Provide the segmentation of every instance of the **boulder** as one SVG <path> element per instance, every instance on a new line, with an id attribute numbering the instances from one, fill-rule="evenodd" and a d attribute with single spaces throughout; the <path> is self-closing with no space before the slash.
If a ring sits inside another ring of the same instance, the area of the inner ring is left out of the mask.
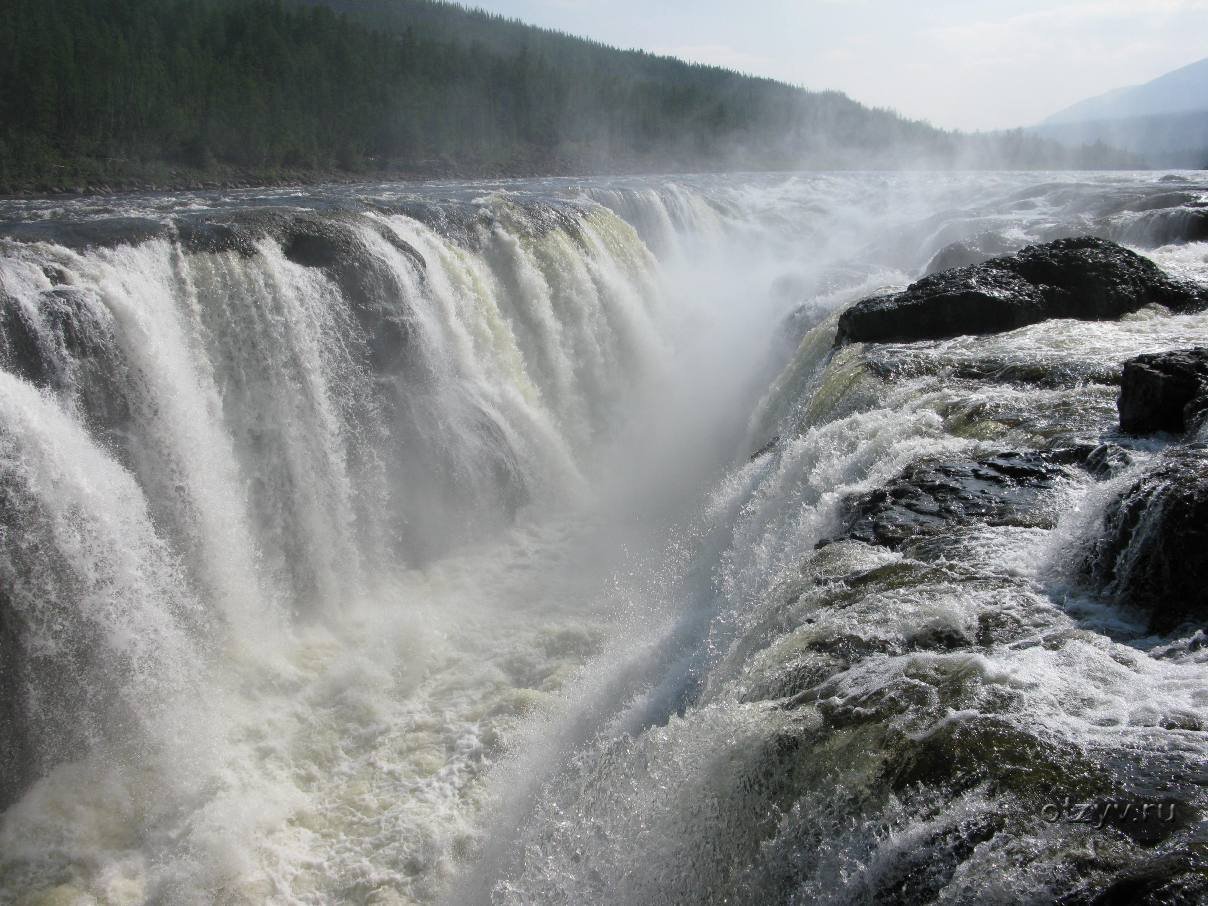
<path id="1" fill-rule="evenodd" d="M 1173 280 L 1151 261 L 1107 240 L 1087 237 L 1031 246 L 1014 255 L 925 277 L 903 291 L 858 302 L 840 316 L 835 345 L 853 342 L 910 342 L 1003 332 L 1052 318 L 1092 320 L 1115 319 L 1154 303 L 1181 312 L 1208 306 L 1208 288 Z"/>
<path id="2" fill-rule="evenodd" d="M 1208 407 L 1208 347 L 1198 347 L 1189 349 L 1137 356 L 1125 363 L 1122 371 L 1121 390 L 1117 405 L 1121 430 L 1127 433 L 1141 435 L 1162 431 L 1182 433 L 1191 429 Z"/>
<path id="3" fill-rule="evenodd" d="M 426 262 L 421 253 L 380 222 L 356 219 L 338 210 L 319 213 L 286 213 L 269 209 L 249 209 L 232 214 L 181 217 L 175 224 L 180 245 L 189 253 L 235 253 L 248 257 L 258 254 L 261 241 L 267 239 L 278 243 L 285 257 L 295 264 L 323 271 L 340 287 L 365 335 L 369 367 L 377 375 L 398 373 L 404 366 L 410 340 L 410 315 L 407 302 L 389 267 L 379 256 L 371 252 L 361 231 L 366 224 L 383 240 L 409 259 L 417 272 L 426 273 Z"/>
<path id="4" fill-rule="evenodd" d="M 1128 243 L 1154 248 L 1166 245 L 1208 241 L 1208 208 L 1201 206 L 1179 206 L 1146 212 L 1124 227 L 1113 231 L 1114 236 Z"/>
<path id="5" fill-rule="evenodd" d="M 1198 627 L 1208 626 L 1208 448 L 1200 445 L 1174 448 L 1161 456 L 1155 464 L 1108 506 L 1104 518 L 1102 536 L 1091 546 L 1082 567 L 1091 584 L 1116 603 L 1146 610 L 1150 631 L 1169 632 L 1189 622 Z"/>
<path id="6" fill-rule="evenodd" d="M 1042 505 L 1044 496 L 1069 475 L 1068 466 L 1097 467 L 1097 450 L 1086 446 L 1057 451 L 1009 451 L 976 460 L 947 462 L 924 461 L 910 466 L 884 487 L 846 501 L 842 537 L 897 549 L 916 541 L 956 533 L 973 524 L 993 525 L 1044 526 L 1051 523 L 1051 516 Z"/>
<path id="7" fill-rule="evenodd" d="M 936 253 L 926 267 L 924 273 L 929 275 L 966 266 L 979 264 L 1017 250 L 1021 243 L 1014 242 L 999 233 L 988 231 L 969 238 L 950 243 Z"/>

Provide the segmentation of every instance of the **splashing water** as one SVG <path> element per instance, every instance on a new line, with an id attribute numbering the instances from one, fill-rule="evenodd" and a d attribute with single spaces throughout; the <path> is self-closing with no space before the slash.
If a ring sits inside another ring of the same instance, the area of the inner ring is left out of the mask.
<path id="1" fill-rule="evenodd" d="M 833 538 L 844 497 L 877 488 L 914 461 L 1098 439 L 1112 420 L 1111 372 L 1134 353 L 1208 341 L 1208 319 L 1153 312 L 1105 326 L 1052 321 L 1004 336 L 878 349 L 901 379 L 886 385 L 863 349 L 829 353 L 837 310 L 878 288 L 908 283 L 946 243 L 996 230 L 1018 244 L 1088 230 L 1144 246 L 1161 233 L 1148 211 L 1103 214 L 1105 202 L 1150 187 L 1152 177 L 900 176 L 868 174 L 363 187 L 316 192 L 6 202 L 0 232 L 0 723 L 0 896 L 33 903 L 858 902 L 895 888 L 980 902 L 1061 886 L 1055 851 L 1092 844 L 1026 818 L 1022 784 L 940 790 L 921 766 L 938 739 L 958 758 L 1041 739 L 1053 761 L 1115 776 L 1131 753 L 1157 753 L 1190 808 L 1206 701 L 1202 651 L 1157 658 L 1125 615 L 1079 592 L 1066 555 L 1092 527 L 1104 486 L 1073 477 L 1053 492 L 1051 526 L 986 527 L 961 540 L 961 563 L 929 570 L 904 555 Z M 952 380 L 954 365 L 1005 361 L 1050 376 L 1043 390 L 1002 381 Z M 1147 248 L 1152 258 L 1187 279 L 1208 275 L 1202 244 Z M 1015 889 L 1004 892 L 1005 865 L 1028 863 Z M 902 868 L 919 851 L 946 867 Z M 971 856 L 955 842 L 964 834 L 984 842 Z M 921 638 L 964 640 L 937 651 Z"/>

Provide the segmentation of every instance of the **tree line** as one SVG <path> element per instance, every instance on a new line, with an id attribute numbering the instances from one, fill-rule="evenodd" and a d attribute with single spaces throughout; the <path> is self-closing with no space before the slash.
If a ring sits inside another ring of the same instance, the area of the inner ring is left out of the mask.
<path id="1" fill-rule="evenodd" d="M 1114 166 L 1131 162 L 1104 146 L 1074 151 L 1025 135 L 973 137 L 942 131 L 883 110 L 868 109 L 835 92 L 810 92 L 766 79 L 602 45 L 431 0 L 8 0 L 0 24 L 0 192 L 130 180 L 174 182 L 240 173 L 251 179 L 273 179 L 288 174 L 507 175 L 637 171 L 974 165 L 1013 167 Z"/>

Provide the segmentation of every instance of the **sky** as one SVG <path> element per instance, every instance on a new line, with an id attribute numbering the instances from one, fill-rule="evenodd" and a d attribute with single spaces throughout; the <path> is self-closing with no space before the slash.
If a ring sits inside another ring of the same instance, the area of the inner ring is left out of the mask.
<path id="1" fill-rule="evenodd" d="M 942 127 L 975 130 L 1031 125 L 1075 102 L 1114 88 L 1143 82 L 1208 56 L 1208 0 L 797 0 L 461 0 L 490 11 L 627 48 L 637 48 L 768 76 L 812 89 L 838 89 L 864 104 L 891 108 Z"/>

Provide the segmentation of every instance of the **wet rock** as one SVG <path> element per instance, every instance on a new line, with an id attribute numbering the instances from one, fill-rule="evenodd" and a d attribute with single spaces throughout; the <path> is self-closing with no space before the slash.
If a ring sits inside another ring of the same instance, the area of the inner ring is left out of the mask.
<path id="1" fill-rule="evenodd" d="M 1138 199 L 1120 206 L 1120 211 L 1142 212 L 1183 207 L 1197 207 L 1200 203 L 1198 194 L 1190 192 L 1178 192 L 1165 191 L 1155 194 L 1147 194 Z"/>
<path id="2" fill-rule="evenodd" d="M 188 219 L 179 221 L 176 226 L 178 239 L 185 250 L 191 253 L 206 253 L 215 254 L 233 251 L 244 257 L 252 257 L 257 253 L 256 242 L 263 234 L 236 222 L 228 222 L 194 219 Z"/>
<path id="3" fill-rule="evenodd" d="M 44 264 L 40 267 L 43 273 L 53 286 L 61 286 L 70 282 L 69 277 L 66 270 L 56 265 Z"/>
<path id="4" fill-rule="evenodd" d="M 1143 214 L 1121 231 L 1118 237 L 1123 241 L 1148 247 L 1208 241 L 1208 208 L 1196 205 L 1153 210 Z"/>
<path id="5" fill-rule="evenodd" d="M 1121 430 L 1127 433 L 1142 435 L 1160 431 L 1182 433 L 1193 428 L 1208 406 L 1208 347 L 1197 347 L 1188 349 L 1139 356 L 1126 362 L 1123 368 L 1118 406 Z"/>
<path id="6" fill-rule="evenodd" d="M 1197 445 L 1170 450 L 1108 507 L 1104 517 L 1102 537 L 1092 546 L 1082 567 L 1092 584 L 1117 603 L 1147 611 L 1150 631 L 1168 632 L 1188 623 L 1200 626 L 1208 625 L 1208 448 Z"/>
<path id="7" fill-rule="evenodd" d="M 923 462 L 908 467 L 903 473 L 883 487 L 847 502 L 843 537 L 898 549 L 909 543 L 949 534 L 971 524 L 1035 526 L 1051 522 L 1041 505 L 1043 496 L 1070 475 L 1069 466 L 1084 465 L 1093 452 L 1090 448 L 1080 447 L 1062 451 L 1007 452 L 975 461 Z"/>
<path id="8" fill-rule="evenodd" d="M 0 291 L 0 365 L 33 383 L 44 384 L 48 381 L 52 365 L 40 340 L 37 325 L 26 310 L 13 298 Z"/>
<path id="9" fill-rule="evenodd" d="M 1017 254 L 923 278 L 903 291 L 858 302 L 841 315 L 835 342 L 910 342 L 1007 331 L 1052 318 L 1111 320 L 1156 303 L 1181 312 L 1208 306 L 1208 289 L 1171 279 L 1155 263 L 1109 241 L 1089 237 L 1061 240 L 1024 249 Z"/>
<path id="10" fill-rule="evenodd" d="M 299 221 L 292 225 L 283 241 L 283 250 L 286 257 L 293 262 L 304 266 L 331 269 L 354 263 L 357 251 L 355 239 L 350 232 L 328 221 L 315 219 Z"/>
<path id="11" fill-rule="evenodd" d="M 934 349 L 924 356 L 916 355 L 913 347 L 876 346 L 866 348 L 864 354 L 870 370 L 883 380 L 894 381 L 941 374 L 950 375 L 952 379 L 997 384 L 1023 384 L 1048 388 L 1066 388 L 1090 383 L 1116 385 L 1119 380 L 1119 368 L 1081 359 L 1014 359 L 1009 354 L 978 350 L 973 353 L 961 349 L 945 355 Z"/>
<path id="12" fill-rule="evenodd" d="M 26 662 L 21 648 L 16 617 L 5 587 L 0 586 L 0 810 L 4 809 L 15 800 L 33 778 L 31 742 L 26 731 L 28 724 L 25 705 L 25 689 L 26 681 L 22 667 Z M 0 518 L 5 510 L 4 490 L 0 488 Z"/>
<path id="13" fill-rule="evenodd" d="M 397 374 L 406 367 L 411 332 L 409 302 L 389 264 L 369 248 L 363 230 L 370 229 L 409 260 L 417 273 L 426 273 L 426 262 L 421 253 L 380 222 L 354 216 L 341 210 L 298 214 L 266 209 L 251 209 L 218 218 L 206 217 L 182 218 L 176 225 L 178 239 L 187 252 L 196 254 L 234 252 L 247 257 L 255 256 L 264 239 L 277 243 L 288 260 L 299 265 L 324 271 L 340 288 L 362 330 L 370 370 L 378 375 Z"/>
<path id="14" fill-rule="evenodd" d="M 438 202 L 414 199 L 373 203 L 375 209 L 388 214 L 401 214 L 425 224 L 445 238 L 468 250 L 482 251 L 496 227 L 502 222 L 515 234 L 538 238 L 556 230 L 561 231 L 577 241 L 581 241 L 583 207 L 566 201 L 513 200 L 501 209 L 465 199 L 443 199 Z"/>
<path id="15" fill-rule="evenodd" d="M 74 287 L 60 286 L 37 294 L 30 306 L 22 305 L 13 298 L 0 294 L 0 366 L 29 382 L 72 398 L 94 429 L 106 432 L 118 431 L 128 422 L 130 413 L 124 390 L 125 364 L 114 340 L 110 315 L 85 291 Z"/>
<path id="16" fill-rule="evenodd" d="M 903 292 L 862 300 L 840 315 L 835 345 L 853 342 L 907 342 L 954 337 L 964 334 L 999 333 L 1019 328 L 1045 319 L 1045 300 L 1041 292 L 1025 280 L 1010 272 L 991 268 L 989 264 L 963 268 L 924 278 Z"/>
<path id="17" fill-rule="evenodd" d="M 212 253 L 235 252 L 247 258 L 258 253 L 257 243 L 266 238 L 277 242 L 291 261 L 305 266 L 321 268 L 338 268 L 357 265 L 364 252 L 364 245 L 353 228 L 353 223 L 370 228 L 410 259 L 421 270 L 427 266 L 421 254 L 378 221 L 355 218 L 347 212 L 337 210 L 315 213 L 295 214 L 269 209 L 250 209 L 229 214 L 180 217 L 175 224 L 176 235 L 183 248 L 189 253 Z"/>
<path id="18" fill-rule="evenodd" d="M 775 450 L 781 441 L 780 435 L 776 435 L 766 442 L 750 455 L 749 460 L 751 462 L 761 458 Z"/>
<path id="19" fill-rule="evenodd" d="M 1009 790 L 1022 798 L 1039 800 L 1047 789 L 1059 789 L 1075 781 L 1079 786 L 1073 791 L 1080 800 L 1111 793 L 1110 781 L 1083 754 L 1074 748 L 1046 740 L 996 715 L 979 715 L 942 723 L 926 736 L 900 738 L 887 753 L 883 777 L 894 790 L 905 791 L 919 784 L 962 792 L 992 781 L 996 788 Z"/>
<path id="20" fill-rule="evenodd" d="M 1160 853 L 1121 871 L 1104 886 L 1087 897 L 1067 901 L 1070 906 L 1084 902 L 1090 906 L 1135 906 L 1141 904 L 1188 904 L 1208 902 L 1208 876 L 1202 856 L 1187 852 Z"/>
<path id="21" fill-rule="evenodd" d="M 864 882 L 868 897 L 853 898 L 853 902 L 867 902 L 880 906 L 909 903 L 941 903 L 943 894 L 962 864 L 971 859 L 979 846 L 986 845 L 1009 824 L 1004 816 L 980 815 L 952 823 L 938 822 L 908 847 L 901 847 L 887 856 L 876 872 Z"/>
<path id="22" fill-rule="evenodd" d="M 996 257 L 1016 251 L 1020 243 L 1013 242 L 996 232 L 985 232 L 973 237 L 954 242 L 941 249 L 931 260 L 923 272 L 928 275 L 959 268 L 983 263 Z"/>
<path id="23" fill-rule="evenodd" d="M 1107 443 L 1094 448 L 1083 464 L 1084 468 L 1094 477 L 1101 480 L 1109 479 L 1121 473 L 1133 464 L 1133 456 L 1127 449 L 1115 444 Z"/>
<path id="24" fill-rule="evenodd" d="M 169 235 L 170 226 L 163 222 L 139 217 L 117 217 L 104 219 L 71 221 L 60 219 L 29 222 L 0 224 L 0 235 L 20 242 L 46 242 L 58 244 L 76 250 L 91 248 L 112 248 L 124 245 L 138 245 L 157 238 L 164 238 Z"/>
<path id="25" fill-rule="evenodd" d="M 280 239 L 286 257 L 298 264 L 323 269 L 340 287 L 364 333 L 371 371 L 379 375 L 399 373 L 407 367 L 412 335 L 410 303 L 392 270 L 380 256 L 371 253 L 365 242 L 349 224 L 327 218 L 298 218 L 289 224 Z M 409 258 L 418 272 L 424 273 L 426 264 L 421 254 L 382 226 L 378 234 Z"/>

